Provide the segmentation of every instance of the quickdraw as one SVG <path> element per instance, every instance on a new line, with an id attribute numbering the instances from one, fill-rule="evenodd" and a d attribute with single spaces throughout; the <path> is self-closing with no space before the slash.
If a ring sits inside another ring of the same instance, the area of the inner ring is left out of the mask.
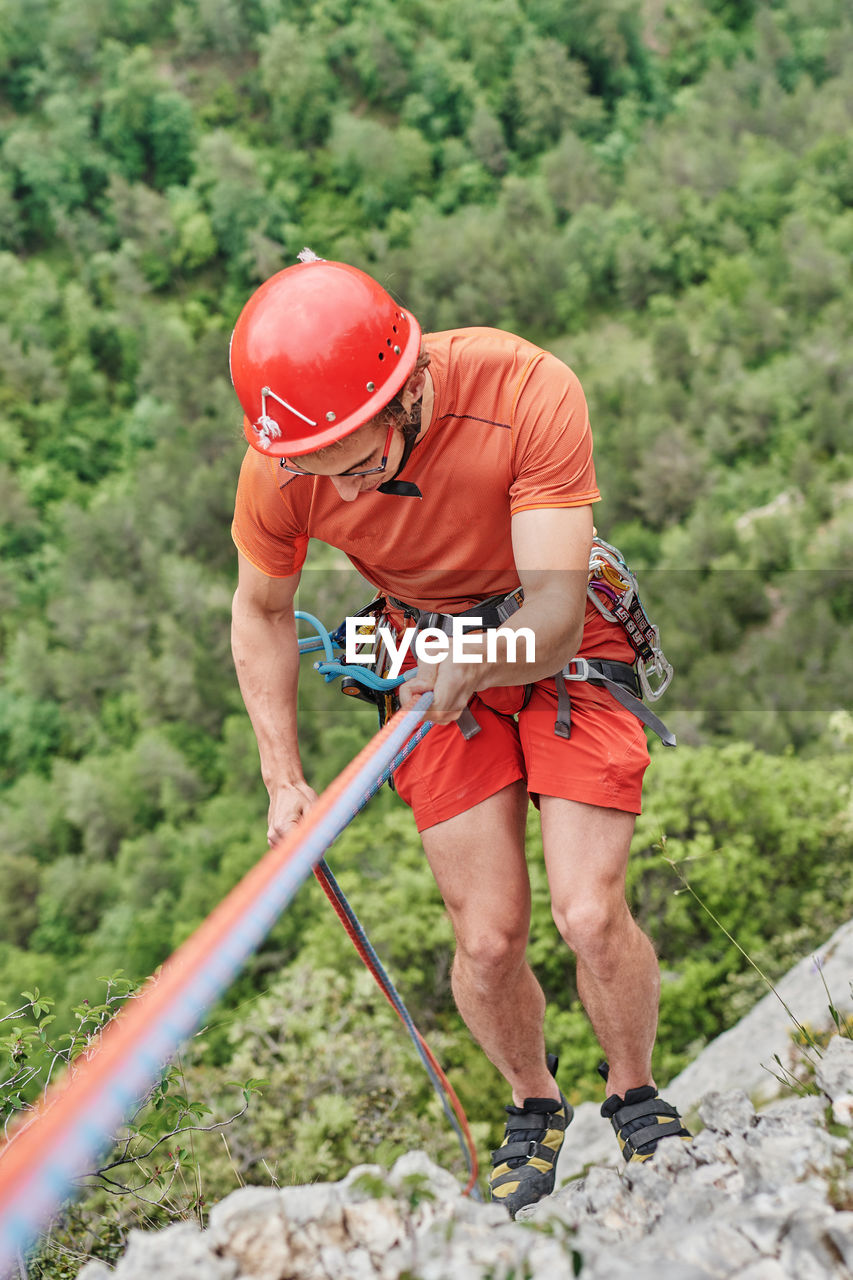
<path id="1" fill-rule="evenodd" d="M 637 580 L 617 548 L 605 542 L 596 535 L 593 540 L 589 564 L 588 597 L 604 617 L 620 624 L 637 655 L 637 672 L 644 695 L 654 702 L 666 691 L 673 677 L 673 669 L 661 650 L 659 630 L 649 619 L 640 598 Z"/>

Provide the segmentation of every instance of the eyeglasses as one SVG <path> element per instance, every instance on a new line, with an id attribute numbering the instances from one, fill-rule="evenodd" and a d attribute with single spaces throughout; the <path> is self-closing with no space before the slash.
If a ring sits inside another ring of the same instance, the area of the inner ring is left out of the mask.
<path id="1" fill-rule="evenodd" d="M 380 473 L 386 470 L 395 425 L 393 421 L 389 426 L 384 445 L 381 462 L 377 466 L 355 470 L 348 470 L 340 474 L 340 478 L 360 477 Z M 294 464 L 286 458 L 281 458 L 280 467 L 290 473 L 296 475 L 318 475 Z"/>

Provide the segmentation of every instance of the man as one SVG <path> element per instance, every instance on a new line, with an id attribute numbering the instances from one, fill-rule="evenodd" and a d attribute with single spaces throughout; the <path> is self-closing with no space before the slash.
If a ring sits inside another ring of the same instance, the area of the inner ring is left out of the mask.
<path id="1" fill-rule="evenodd" d="M 512 1214 L 553 1190 L 557 1158 L 572 1111 L 553 1078 L 557 1061 L 546 1056 L 543 1038 L 544 996 L 525 958 L 531 904 L 523 841 L 530 795 L 538 806 L 555 923 L 576 957 L 578 990 L 609 1063 L 608 1097 L 601 1112 L 610 1117 L 626 1159 L 648 1159 L 662 1136 L 687 1136 L 674 1109 L 658 1097 L 650 1074 L 660 983 L 654 948 L 630 916 L 624 891 L 626 865 L 648 754 L 641 724 L 603 685 L 584 680 L 585 658 L 628 684 L 635 655 L 623 632 L 587 602 L 588 563 L 593 532 L 591 504 L 598 499 L 586 403 L 576 376 L 556 358 L 516 336 L 483 328 L 422 336 L 417 321 L 369 277 L 346 264 L 320 261 L 306 251 L 302 262 L 272 277 L 250 298 L 231 338 L 231 370 L 249 444 L 239 483 L 233 534 L 240 556 L 233 615 L 233 651 L 242 693 L 258 740 L 263 777 L 270 796 L 268 839 L 278 841 L 316 799 L 300 766 L 295 708 L 298 658 L 293 602 L 309 537 L 338 546 L 385 599 L 386 618 L 401 628 L 413 616 L 470 612 L 503 634 L 527 627 L 535 637 L 534 654 L 502 644 L 487 661 L 484 631 L 477 636 L 483 661 L 422 664 L 404 690 L 404 701 L 432 689 L 432 730 L 394 775 L 398 792 L 411 807 L 457 939 L 451 984 L 460 1014 L 512 1091 L 504 1143 L 494 1155 L 490 1191 Z M 493 605 L 514 593 L 511 620 Z"/>

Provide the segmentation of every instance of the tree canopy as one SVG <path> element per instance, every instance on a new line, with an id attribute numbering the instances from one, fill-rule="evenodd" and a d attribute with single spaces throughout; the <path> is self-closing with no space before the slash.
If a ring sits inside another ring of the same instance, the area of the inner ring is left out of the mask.
<path id="1" fill-rule="evenodd" d="M 520 331 L 573 366 L 589 397 L 602 499 L 595 523 L 629 558 L 678 676 L 663 707 L 682 744 L 672 756 L 656 752 L 632 867 L 631 900 L 666 967 L 658 1069 L 671 1074 L 758 994 L 748 965 L 676 879 L 662 847 L 737 940 L 773 975 L 851 912 L 850 729 L 853 503 L 849 425 L 853 408 L 853 14 L 843 1 L 603 0 L 118 0 L 0 0 L 0 868 L 0 996 L 11 1008 L 33 984 L 56 994 L 58 1026 L 104 972 L 145 978 L 262 853 L 265 804 L 254 743 L 230 663 L 227 626 L 235 566 L 228 528 L 244 441 L 227 367 L 228 336 L 248 292 L 305 246 L 371 271 L 431 330 L 483 323 Z M 272 1058 L 270 1096 L 245 1132 L 245 1169 L 261 1181 L 282 1097 L 300 1096 L 308 1119 L 290 1141 L 303 1177 L 337 1175 L 354 1157 L 353 1120 L 375 1136 L 390 1088 L 422 1092 L 422 1083 L 380 1015 L 370 1014 L 343 935 L 307 885 L 219 1011 L 195 1070 L 212 1098 L 249 1056 Z M 425 1030 L 434 1033 L 463 1100 L 502 1102 L 499 1082 L 460 1029 L 448 992 L 451 937 L 414 832 L 394 795 L 381 794 L 330 855 Z M 530 829 L 535 905 L 531 952 L 551 999 L 549 1035 L 566 1063 L 570 1099 L 594 1094 L 596 1050 L 549 917 L 537 837 Z M 305 673 L 301 699 L 305 769 L 318 788 L 335 776 L 375 726 L 371 714 Z M 329 1019 L 344 1009 L 340 1115 L 332 1117 L 315 1167 L 317 1090 L 299 1081 L 294 1061 L 315 1056 Z M 314 548 L 300 602 L 332 624 L 362 601 L 359 584 L 332 555 Z M 374 1037 L 376 1094 L 369 1106 L 360 1035 Z M 299 1001 L 308 976 L 324 992 L 314 1009 Z M 294 1042 L 275 1053 L 285 1009 Z"/>

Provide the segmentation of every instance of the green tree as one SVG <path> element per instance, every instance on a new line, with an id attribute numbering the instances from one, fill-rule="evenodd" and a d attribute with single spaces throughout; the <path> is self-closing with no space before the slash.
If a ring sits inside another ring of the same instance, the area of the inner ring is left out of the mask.
<path id="1" fill-rule="evenodd" d="M 354 93 L 375 105 L 396 110 L 410 90 L 412 67 L 417 39 L 416 23 L 390 0 L 357 5 L 350 21 L 345 26 L 333 26 L 327 37 L 330 61 L 347 85 L 352 85 Z"/>
<path id="2" fill-rule="evenodd" d="M 113 40 L 107 44 L 102 58 L 106 83 L 101 100 L 99 136 L 105 148 L 115 159 L 123 176 L 130 181 L 145 181 L 159 189 L 187 181 L 191 175 L 194 138 L 192 109 L 187 99 L 159 79 L 151 50 L 143 44 L 129 50 Z"/>
<path id="3" fill-rule="evenodd" d="M 384 220 L 392 209 L 406 208 L 418 194 L 428 191 L 432 174 L 432 149 L 417 130 L 404 126 L 392 130 L 376 121 L 360 119 L 348 113 L 342 113 L 335 118 L 328 146 L 331 163 L 331 176 L 343 192 L 353 191 L 363 210 L 365 220 L 369 224 Z"/>
<path id="4" fill-rule="evenodd" d="M 522 156 L 527 156 L 554 145 L 564 131 L 593 121 L 598 113 L 596 105 L 588 96 L 588 77 L 582 64 L 570 57 L 563 43 L 552 38 L 537 38 L 526 42 L 518 52 L 514 61 L 510 83 L 510 98 L 505 114 L 517 148 Z"/>
<path id="5" fill-rule="evenodd" d="M 246 252 L 251 231 L 262 221 L 266 200 L 266 194 L 256 153 L 238 142 L 226 131 L 217 129 L 206 134 L 199 144 L 196 161 L 196 177 L 192 188 L 199 192 L 203 211 L 207 214 L 221 254 L 227 261 L 240 263 Z"/>
<path id="6" fill-rule="evenodd" d="M 249 47 L 254 31 L 250 19 L 253 6 L 242 4 L 237 0 L 181 0 L 173 7 L 172 20 L 180 51 L 190 58 L 208 48 L 224 54 L 235 54 Z"/>
<path id="7" fill-rule="evenodd" d="M 99 862 L 91 862 L 78 856 L 66 856 L 53 861 L 42 873 L 36 906 L 38 922 L 32 938 L 32 946 L 60 957 L 69 957 L 79 950 L 83 938 L 93 930 L 115 889 L 116 880 L 113 869 Z"/>
<path id="8" fill-rule="evenodd" d="M 430 139 L 438 139 L 448 135 L 463 136 L 472 121 L 475 105 L 479 95 L 473 69 L 464 60 L 447 58 L 447 49 L 433 36 L 427 36 L 418 43 L 411 81 L 411 89 L 404 103 L 402 115 L 404 122 L 419 129 Z"/>
<path id="9" fill-rule="evenodd" d="M 17 109 L 26 109 L 29 101 L 29 89 L 32 69 L 42 64 L 45 33 L 50 29 L 50 0 L 37 0 L 32 4 L 25 0 L 3 0 L 0 10 L 0 90 Z"/>
<path id="10" fill-rule="evenodd" d="M 323 39 L 309 31 L 300 30 L 293 22 L 279 21 L 267 33 L 259 38 L 259 71 L 261 85 L 270 103 L 272 122 L 281 140 L 288 146 L 309 146 L 322 144 L 328 133 L 338 92 L 338 85 L 328 64 Z"/>
<path id="11" fill-rule="evenodd" d="M 564 132 L 555 146 L 544 153 L 541 163 L 541 171 L 545 181 L 549 197 L 560 219 L 565 220 L 585 204 L 592 203 L 600 205 L 608 203 L 612 190 L 612 184 L 601 163 L 585 142 L 569 129 Z"/>
<path id="12" fill-rule="evenodd" d="M 467 132 L 467 140 L 476 159 L 493 175 L 499 176 L 505 172 L 509 162 L 509 155 L 503 129 L 497 115 L 482 103 L 478 103 L 475 107 Z"/>
<path id="13" fill-rule="evenodd" d="M 61 212 L 76 209 L 97 197 L 106 185 L 106 165 L 92 138 L 92 119 L 86 99 L 63 89 L 48 96 L 38 114 L 22 118 L 10 128 L 2 144 L 2 156 L 11 190 L 16 202 L 19 222 L 31 243 L 45 242 L 55 234 Z"/>
<path id="14" fill-rule="evenodd" d="M 472 65 L 476 80 L 485 91 L 487 101 L 495 105 L 500 101 L 506 83 L 511 75 L 516 52 L 524 38 L 528 25 L 518 0 L 461 0 L 445 8 L 440 29 L 442 38 L 457 57 Z"/>
<path id="15" fill-rule="evenodd" d="M 40 869 L 36 859 L 29 855 L 1 852 L 0 857 L 0 873 L 4 887 L 4 892 L 0 901 L 0 937 L 17 947 L 24 948 L 30 944 L 30 939 L 38 921 L 37 902 L 40 884 Z"/>

